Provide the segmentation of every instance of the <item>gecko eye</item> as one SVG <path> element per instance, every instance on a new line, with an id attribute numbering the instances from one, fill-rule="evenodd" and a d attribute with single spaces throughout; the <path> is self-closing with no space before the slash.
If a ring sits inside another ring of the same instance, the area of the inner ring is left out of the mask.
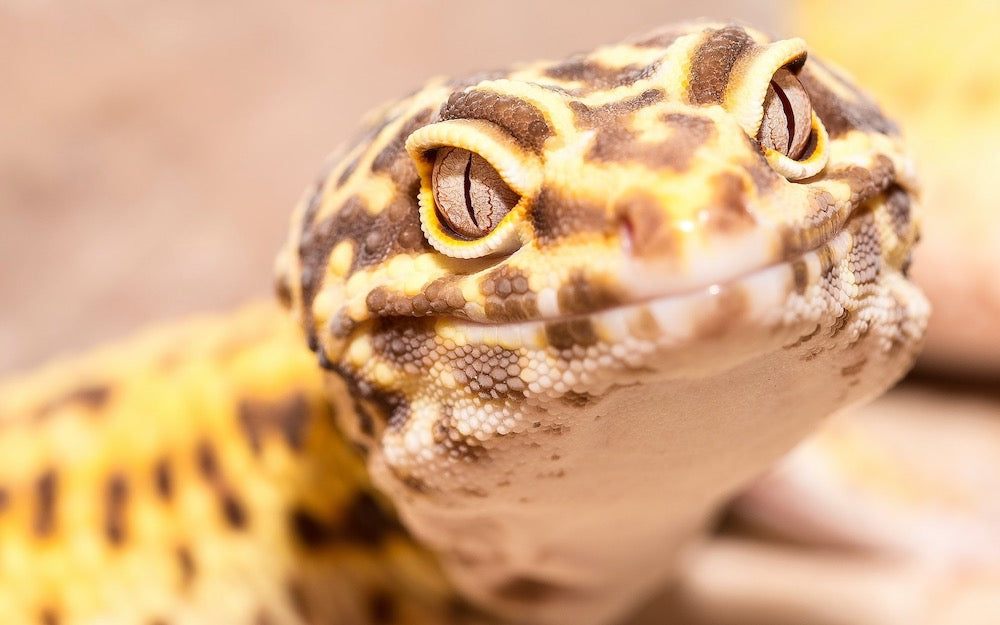
<path id="1" fill-rule="evenodd" d="M 442 220 L 456 235 L 469 240 L 480 239 L 491 232 L 519 201 L 520 197 L 503 180 L 497 170 L 478 154 L 462 148 L 443 147 L 437 150 L 431 176 L 431 183 L 435 204 Z"/>
<path id="2" fill-rule="evenodd" d="M 779 68 L 771 79 L 765 96 L 763 117 L 757 138 L 762 146 L 776 151 L 794 160 L 799 160 L 804 154 L 808 145 L 812 129 L 812 109 L 808 94 L 800 82 L 792 72 L 785 68 Z"/>

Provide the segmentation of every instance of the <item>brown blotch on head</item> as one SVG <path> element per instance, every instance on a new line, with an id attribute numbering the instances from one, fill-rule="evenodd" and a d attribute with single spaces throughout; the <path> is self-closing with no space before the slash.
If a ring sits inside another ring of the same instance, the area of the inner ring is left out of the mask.
<path id="1" fill-rule="evenodd" d="M 557 292 L 557 300 L 560 312 L 569 314 L 593 312 L 610 308 L 622 303 L 622 298 L 617 289 L 605 280 L 597 277 L 587 275 L 581 270 L 574 270 Z"/>
<path id="2" fill-rule="evenodd" d="M 425 125 L 431 120 L 432 109 L 426 108 L 415 114 L 403 123 L 400 129 L 373 159 L 371 169 L 374 173 L 388 173 L 394 182 L 400 185 L 405 185 L 417 175 L 415 167 L 405 148 L 405 141 L 414 131 Z"/>
<path id="3" fill-rule="evenodd" d="M 126 538 L 126 505 L 129 494 L 128 483 L 123 473 L 114 473 L 108 480 L 105 487 L 105 520 L 104 527 L 106 539 L 114 546 L 120 546 Z"/>
<path id="4" fill-rule="evenodd" d="M 591 232 L 597 233 L 608 232 L 612 225 L 607 212 L 603 206 L 575 198 L 568 198 L 549 188 L 543 188 L 535 200 L 531 210 L 531 219 L 537 241 L 543 245 L 553 244 L 570 235 Z"/>
<path id="5" fill-rule="evenodd" d="M 713 297 L 714 309 L 699 317 L 696 323 L 694 331 L 695 336 L 704 339 L 712 339 L 726 335 L 732 327 L 742 321 L 749 308 L 746 294 L 742 289 L 735 287 L 723 287 L 719 294 Z"/>
<path id="6" fill-rule="evenodd" d="M 702 105 L 721 103 L 730 79 L 733 68 L 738 60 L 754 46 L 754 41 L 742 28 L 735 26 L 728 26 L 718 29 L 708 30 L 704 39 L 692 56 L 689 78 L 689 99 L 693 104 Z"/>
<path id="7" fill-rule="evenodd" d="M 239 423 L 254 453 L 260 453 L 264 436 L 271 431 L 280 433 L 288 446 L 295 451 L 300 451 L 304 448 L 305 436 L 310 414 L 308 401 L 303 393 L 299 392 L 273 401 L 242 399 L 237 409 Z"/>
<path id="8" fill-rule="evenodd" d="M 159 497 L 164 500 L 168 500 L 172 497 L 173 491 L 173 475 L 170 461 L 166 458 L 162 458 L 155 463 L 153 470 L 153 481 L 155 490 Z"/>
<path id="9" fill-rule="evenodd" d="M 525 576 L 518 576 L 505 581 L 494 590 L 495 594 L 502 600 L 527 604 L 536 604 L 549 601 L 557 595 L 567 592 L 566 590 L 551 583 L 541 580 Z"/>
<path id="10" fill-rule="evenodd" d="M 476 119 L 492 122 L 507 131 L 512 137 L 526 148 L 536 153 L 540 153 L 546 140 L 554 134 L 542 111 L 532 104 L 520 98 L 498 93 L 484 89 L 473 89 L 452 94 L 440 110 L 439 120 L 464 119 Z"/>
<path id="11" fill-rule="evenodd" d="M 649 65 L 630 65 L 623 67 L 610 67 L 587 57 L 578 57 L 548 67 L 543 70 L 544 75 L 558 80 L 571 81 L 579 81 L 585 83 L 585 90 L 605 89 L 628 85 L 650 77 L 655 73 L 659 66 L 659 62 L 655 62 Z"/>
<path id="12" fill-rule="evenodd" d="M 661 141 L 647 142 L 642 141 L 631 131 L 623 125 L 611 124 L 601 127 L 595 135 L 587 154 L 588 158 L 603 162 L 638 162 L 649 168 L 664 168 L 679 172 L 688 170 L 695 154 L 715 132 L 714 124 L 709 120 L 698 116 L 675 113 L 662 115 L 661 120 L 672 129 L 667 139 Z"/>
<path id="13" fill-rule="evenodd" d="M 655 197 L 645 192 L 634 191 L 618 199 L 614 206 L 615 215 L 621 226 L 622 234 L 625 238 L 624 243 L 629 253 L 639 257 L 666 257 L 675 256 L 680 250 L 675 230 L 669 224 L 663 207 Z"/>
<path id="14" fill-rule="evenodd" d="M 841 80 L 835 71 L 814 58 L 799 73 L 798 78 L 808 94 L 813 108 L 825 127 L 831 139 L 836 139 L 853 130 L 872 131 L 887 134 L 898 134 L 899 130 L 895 123 L 885 116 L 879 107 L 872 99 L 845 80 Z M 841 97 L 825 85 L 823 81 L 809 67 L 817 64 L 822 65 L 828 75 L 838 80 L 854 95 L 850 100 Z"/>
<path id="15" fill-rule="evenodd" d="M 598 338 L 592 322 L 586 318 L 551 321 L 545 324 L 546 337 L 550 346 L 559 350 L 571 349 L 575 346 L 588 347 L 597 343 Z"/>
<path id="16" fill-rule="evenodd" d="M 33 522 L 33 528 L 36 535 L 42 537 L 50 535 L 55 530 L 55 508 L 58 486 L 57 475 L 53 469 L 48 469 L 41 474 L 35 483 L 34 489 L 35 493 L 35 512 Z"/>
<path id="17" fill-rule="evenodd" d="M 589 106 L 579 101 L 570 101 L 569 106 L 573 112 L 576 125 L 582 128 L 599 128 L 611 126 L 619 126 L 621 119 L 642 109 L 662 101 L 666 94 L 660 89 L 650 88 L 637 95 L 597 106 Z"/>
<path id="18" fill-rule="evenodd" d="M 248 523 L 247 512 L 245 507 L 236 497 L 234 493 L 228 491 L 220 493 L 220 505 L 223 516 L 226 522 L 231 528 L 239 530 L 245 529 Z"/>

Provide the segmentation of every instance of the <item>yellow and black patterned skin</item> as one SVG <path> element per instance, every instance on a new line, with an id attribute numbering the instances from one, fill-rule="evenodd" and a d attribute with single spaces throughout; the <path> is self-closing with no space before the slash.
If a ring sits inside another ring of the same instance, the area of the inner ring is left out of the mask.
<path id="1" fill-rule="evenodd" d="M 376 113 L 353 142 L 343 148 L 294 214 L 289 240 L 277 263 L 278 291 L 313 354 L 272 309 L 251 309 L 234 322 L 204 322 L 7 386 L 0 405 L 0 621 L 36 623 L 439 623 L 477 620 L 472 609 L 522 623 L 613 623 L 672 575 L 679 552 L 727 498 L 836 409 L 880 394 L 909 368 L 922 336 L 928 305 L 904 275 L 918 226 L 910 211 L 914 181 L 897 130 L 868 98 L 839 74 L 810 57 L 801 39 L 777 41 L 740 25 L 699 23 L 676 26 L 559 62 L 544 62 L 462 80 L 438 81 Z M 791 156 L 761 137 L 768 102 L 806 128 L 807 145 Z M 464 200 L 473 226 L 457 226 L 438 180 L 450 151 L 464 160 Z M 809 95 L 805 115 L 773 94 L 777 80 L 791 80 Z M 474 194 L 489 189 L 487 213 L 473 213 Z"/>

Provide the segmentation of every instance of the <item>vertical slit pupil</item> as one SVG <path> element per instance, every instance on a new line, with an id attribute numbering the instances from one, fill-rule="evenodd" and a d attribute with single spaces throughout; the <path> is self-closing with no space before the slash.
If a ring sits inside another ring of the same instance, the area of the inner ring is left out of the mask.
<path id="1" fill-rule="evenodd" d="M 464 193 L 466 208 L 469 215 L 474 225 L 478 227 L 480 226 L 476 217 L 471 197 L 471 183 L 472 153 L 468 151 L 467 161 L 464 173 Z"/>

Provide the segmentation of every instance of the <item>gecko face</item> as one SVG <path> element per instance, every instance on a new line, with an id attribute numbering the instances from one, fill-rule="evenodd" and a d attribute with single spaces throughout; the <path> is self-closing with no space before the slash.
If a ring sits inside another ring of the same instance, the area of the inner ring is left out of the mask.
<path id="1" fill-rule="evenodd" d="M 597 50 L 559 63 L 543 63 L 463 81 L 435 83 L 382 111 L 334 163 L 297 210 L 288 246 L 279 262 L 279 291 L 300 320 L 321 363 L 346 382 L 359 400 L 353 431 L 401 483 L 422 492 L 476 490 L 446 467 L 488 458 L 520 435 L 574 429 L 582 417 L 612 416 L 616 408 L 602 402 L 618 388 L 664 388 L 663 380 L 707 379 L 784 348 L 792 359 L 838 354 L 834 367 L 861 373 L 876 352 L 901 363 L 837 400 L 840 404 L 884 386 L 903 371 L 922 331 L 921 304 L 902 274 L 917 228 L 910 214 L 910 166 L 894 127 L 870 100 L 837 73 L 809 57 L 804 42 L 794 39 L 772 42 L 754 30 L 734 25 L 694 24 Z M 671 391 L 649 392 L 648 399 L 684 411 L 690 402 Z"/>

